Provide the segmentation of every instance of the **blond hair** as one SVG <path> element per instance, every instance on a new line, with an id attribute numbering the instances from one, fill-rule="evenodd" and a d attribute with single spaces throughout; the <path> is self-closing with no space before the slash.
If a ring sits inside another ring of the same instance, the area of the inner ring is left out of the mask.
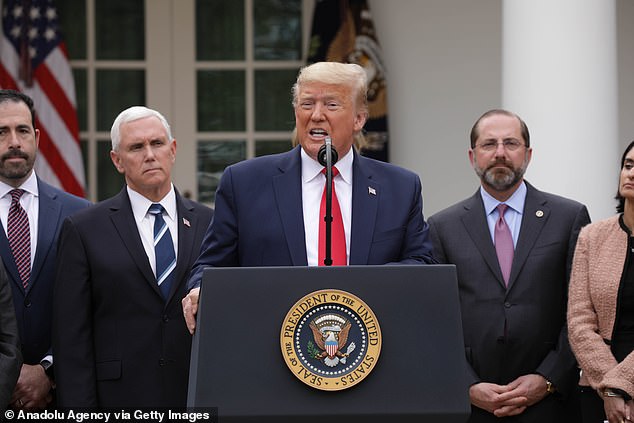
<path id="1" fill-rule="evenodd" d="M 301 85 L 305 84 L 318 82 L 322 83 L 344 85 L 349 87 L 352 91 L 356 110 L 368 116 L 368 104 L 367 93 L 368 87 L 366 71 L 360 65 L 347 63 L 331 62 L 318 62 L 301 68 L 296 81 L 292 88 L 292 101 L 293 107 L 297 107 L 299 93 Z M 361 130 L 353 135 L 354 145 L 359 149 L 365 147 L 367 143 Z M 296 146 L 299 142 L 296 129 L 293 131 L 292 140 L 293 146 Z"/>

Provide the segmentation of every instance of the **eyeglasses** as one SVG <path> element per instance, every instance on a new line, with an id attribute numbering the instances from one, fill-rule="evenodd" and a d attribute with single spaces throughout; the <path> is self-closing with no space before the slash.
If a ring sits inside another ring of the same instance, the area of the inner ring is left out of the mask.
<path id="1" fill-rule="evenodd" d="M 514 151 L 525 145 L 518 140 L 514 139 L 507 139 L 500 143 L 493 141 L 488 141 L 481 144 L 474 146 L 481 149 L 486 152 L 491 152 L 496 150 L 499 144 L 502 144 L 504 149 L 508 151 Z"/>

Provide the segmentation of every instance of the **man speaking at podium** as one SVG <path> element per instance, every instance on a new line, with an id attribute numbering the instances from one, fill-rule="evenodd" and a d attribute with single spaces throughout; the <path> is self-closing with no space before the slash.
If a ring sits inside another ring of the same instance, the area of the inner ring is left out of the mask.
<path id="1" fill-rule="evenodd" d="M 183 300 L 183 309 L 188 328 L 193 334 L 202 274 L 205 267 L 304 266 L 324 265 L 323 201 L 326 179 L 323 165 L 318 162 L 318 153 L 328 138 L 337 154 L 332 154 L 335 164 L 332 170 L 334 185 L 332 192 L 332 265 L 377 265 L 397 262 L 412 264 L 433 263 L 427 223 L 423 220 L 420 178 L 416 174 L 393 165 L 360 156 L 352 146 L 364 137 L 361 132 L 368 115 L 366 73 L 360 65 L 332 62 L 318 62 L 302 69 L 292 90 L 297 139 L 300 145 L 289 152 L 252 159 L 228 167 L 222 176 L 216 196 L 215 216 L 207 232 L 189 281 L 190 292 Z"/>

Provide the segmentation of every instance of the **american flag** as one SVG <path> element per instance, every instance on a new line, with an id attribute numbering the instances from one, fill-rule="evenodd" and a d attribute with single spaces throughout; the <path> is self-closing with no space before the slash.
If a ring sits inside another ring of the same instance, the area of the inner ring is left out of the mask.
<path id="1" fill-rule="evenodd" d="M 330 335 L 325 342 L 326 351 L 328 355 L 330 358 L 334 357 L 339 348 L 338 341 L 333 335 Z"/>
<path id="2" fill-rule="evenodd" d="M 57 11 L 52 0 L 4 0 L 2 8 L 2 35 L 0 39 L 0 87 L 19 90 L 30 96 L 34 100 L 36 112 L 36 125 L 40 131 L 39 153 L 35 166 L 38 176 L 49 183 L 71 193 L 85 197 L 85 186 L 84 169 L 79 140 L 79 131 L 74 83 L 65 45 L 60 34 Z"/>
<path id="3" fill-rule="evenodd" d="M 332 61 L 358 64 L 365 68 L 368 79 L 368 96 L 369 116 L 364 128 L 364 136 L 368 145 L 360 152 L 365 156 L 388 162 L 388 143 L 389 139 L 388 128 L 387 87 L 386 69 L 382 59 L 382 52 L 378 40 L 367 0 L 316 0 L 314 11 L 310 45 L 307 62 Z"/>

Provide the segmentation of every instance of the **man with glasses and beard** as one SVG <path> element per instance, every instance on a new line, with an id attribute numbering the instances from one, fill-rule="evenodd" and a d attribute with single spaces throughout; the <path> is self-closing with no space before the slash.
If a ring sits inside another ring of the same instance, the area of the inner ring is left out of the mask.
<path id="1" fill-rule="evenodd" d="M 481 181 L 481 186 L 474 195 L 432 216 L 429 220 L 434 255 L 438 262 L 455 264 L 457 268 L 468 376 L 470 380 L 469 396 L 473 408 L 469 422 L 497 422 L 501 421 L 540 422 L 576 421 L 578 411 L 570 400 L 578 374 L 574 357 L 568 344 L 566 328 L 566 301 L 571 262 L 579 230 L 590 221 L 586 207 L 580 203 L 538 190 L 523 179 L 532 154 L 528 128 L 519 116 L 507 110 L 489 110 L 477 120 L 472 129 L 469 159 Z"/>

